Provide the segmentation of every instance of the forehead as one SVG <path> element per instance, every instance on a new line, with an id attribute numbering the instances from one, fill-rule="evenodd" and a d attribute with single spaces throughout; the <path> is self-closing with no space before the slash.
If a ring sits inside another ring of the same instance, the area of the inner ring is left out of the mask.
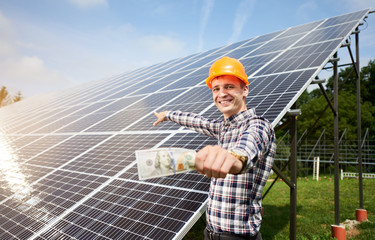
<path id="1" fill-rule="evenodd" d="M 241 80 L 234 76 L 228 75 L 222 75 L 224 76 L 219 76 L 213 79 L 212 82 L 212 87 L 219 85 L 230 84 L 234 84 L 236 85 L 241 83 Z"/>

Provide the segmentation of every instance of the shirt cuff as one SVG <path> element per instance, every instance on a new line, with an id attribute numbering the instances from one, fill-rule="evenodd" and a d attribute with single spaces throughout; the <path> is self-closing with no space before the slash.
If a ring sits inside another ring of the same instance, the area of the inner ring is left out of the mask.
<path id="1" fill-rule="evenodd" d="M 166 120 L 171 120 L 171 111 L 166 111 L 166 115 L 164 116 L 168 119 Z"/>

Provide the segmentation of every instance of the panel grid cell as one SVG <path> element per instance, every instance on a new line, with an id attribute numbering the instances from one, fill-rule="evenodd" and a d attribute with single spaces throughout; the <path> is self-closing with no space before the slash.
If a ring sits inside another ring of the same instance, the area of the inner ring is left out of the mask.
<path id="1" fill-rule="evenodd" d="M 153 147 L 163 139 L 169 135 L 167 134 L 154 134 L 142 135 L 118 135 L 105 142 L 83 155 L 76 159 L 68 165 L 63 168 L 63 169 L 91 174 L 107 176 L 113 176 L 135 161 L 135 151 L 141 149 L 148 149 Z"/>
<path id="2" fill-rule="evenodd" d="M 29 186 L 27 190 L 29 194 L 24 194 L 22 199 L 16 196 L 0 204 L 0 216 L 3 219 L 0 224 L 0 239 L 6 239 L 3 237 L 11 235 L 13 238 L 26 239 L 46 225 L 88 194 L 107 180 L 107 178 L 91 176 L 86 174 L 72 173 L 61 171 L 57 171 L 52 175 L 50 175 L 37 183 Z M 6 216 L 12 216 L 12 218 L 6 218 Z"/>
<path id="3" fill-rule="evenodd" d="M 203 193 L 173 189 L 169 187 L 165 187 L 155 186 L 121 180 L 115 180 L 71 212 L 47 231 L 41 235 L 42 239 L 47 239 L 63 237 L 68 237 L 80 239 L 91 235 L 95 236 L 99 236 L 104 239 L 111 239 L 115 236 L 118 238 L 130 236 L 141 239 L 148 238 L 153 239 L 154 233 L 160 234 L 164 237 L 172 237 L 174 232 L 178 231 L 200 206 L 201 202 L 207 198 L 207 194 Z"/>
<path id="4" fill-rule="evenodd" d="M 53 168 L 59 167 L 67 163 L 86 151 L 93 147 L 97 144 L 109 137 L 109 135 L 77 135 L 53 147 L 39 155 L 27 161 L 28 164 L 39 166 L 43 166 Z"/>

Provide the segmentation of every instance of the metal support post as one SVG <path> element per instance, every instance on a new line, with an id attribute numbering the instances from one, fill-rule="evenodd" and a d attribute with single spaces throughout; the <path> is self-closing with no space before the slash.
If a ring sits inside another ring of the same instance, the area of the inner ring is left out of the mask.
<path id="1" fill-rule="evenodd" d="M 291 134 L 291 159 L 290 163 L 291 175 L 290 179 L 294 187 L 290 189 L 290 238 L 291 240 L 295 240 L 296 238 L 296 221 L 297 199 L 297 180 L 296 182 L 297 176 L 297 139 L 297 116 L 291 116 L 290 132 Z M 294 103 L 294 109 L 296 105 Z"/>
<path id="2" fill-rule="evenodd" d="M 295 109 L 296 105 L 295 103 L 292 110 L 291 108 L 285 115 L 290 117 L 288 119 L 290 129 L 291 139 L 291 152 L 288 163 L 281 170 L 274 166 L 273 165 L 273 170 L 278 174 L 275 180 L 267 190 L 265 194 L 261 197 L 264 198 L 268 192 L 279 177 L 281 177 L 290 188 L 290 240 L 296 240 L 296 221 L 297 199 L 297 151 L 297 116 L 301 114 L 301 109 Z M 289 163 L 290 165 L 290 170 L 291 174 L 290 181 L 288 179 L 282 172 Z"/>
<path id="3" fill-rule="evenodd" d="M 290 164 L 292 156 L 293 155 L 291 155 L 286 165 L 281 169 L 280 169 L 274 165 L 273 166 L 272 168 L 273 170 L 277 175 L 275 179 L 267 190 L 263 195 L 262 198 L 264 199 L 279 177 L 292 189 L 295 189 L 296 187 L 295 181 L 293 184 L 292 180 L 290 180 L 281 172 L 285 170 L 285 168 Z M 296 120 L 294 119 L 299 115 L 301 115 L 301 110 L 299 109 L 290 109 L 286 114 L 285 116 L 288 116 L 287 121 L 277 128 L 275 128 L 275 131 L 277 131 L 287 126 L 288 125 L 290 126 L 292 120 Z M 296 141 L 296 148 L 298 147 Z M 296 154 L 298 153 L 294 154 L 297 156 Z M 297 135 L 296 138 L 297 140 Z"/>
<path id="4" fill-rule="evenodd" d="M 360 89 L 361 91 L 360 84 L 360 73 L 359 52 L 359 33 L 358 28 L 357 26 L 355 35 L 356 43 L 356 64 L 355 68 L 357 69 L 357 83 L 356 81 L 357 89 L 357 127 L 358 149 L 358 161 L 359 183 L 359 209 L 356 210 L 356 220 L 361 222 L 367 220 L 367 212 L 364 208 L 363 203 L 363 199 L 362 166 L 362 154 L 361 133 L 361 114 Z"/>
<path id="5" fill-rule="evenodd" d="M 355 71 L 359 74 L 357 74 L 357 79 L 356 83 L 357 91 L 357 129 L 358 149 L 358 162 L 359 182 L 359 208 L 363 210 L 363 197 L 362 176 L 362 158 L 361 137 L 361 113 L 360 90 L 361 92 L 360 83 L 360 74 L 359 53 L 359 33 L 355 34 L 356 50 L 356 65 L 354 66 L 357 70 Z M 356 30 L 358 33 L 358 28 L 356 28 Z"/>
<path id="6" fill-rule="evenodd" d="M 327 102 L 331 109 L 334 115 L 335 114 L 336 114 L 335 110 L 331 102 L 331 101 L 328 96 L 324 89 L 323 85 L 320 83 L 318 84 L 320 89 L 321 89 L 321 91 L 326 99 Z"/>
<path id="7" fill-rule="evenodd" d="M 337 61 L 335 61 L 334 63 L 333 61 L 334 71 L 334 77 L 333 75 L 334 81 L 334 107 L 336 114 L 334 114 L 334 186 L 335 218 L 335 225 L 339 225 L 340 224 L 339 213 L 339 151 L 338 130 L 338 72 Z M 337 58 L 337 51 L 334 55 L 334 58 Z"/>

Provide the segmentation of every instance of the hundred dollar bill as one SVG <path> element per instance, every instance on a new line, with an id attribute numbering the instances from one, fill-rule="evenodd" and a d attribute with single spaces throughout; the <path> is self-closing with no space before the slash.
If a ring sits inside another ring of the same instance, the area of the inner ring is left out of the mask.
<path id="1" fill-rule="evenodd" d="M 195 170 L 195 161 L 196 151 L 188 149 L 180 148 L 156 148 L 158 149 L 139 150 L 135 151 L 137 163 L 139 180 L 142 180 L 159 177 L 172 175 L 189 171 Z"/>

